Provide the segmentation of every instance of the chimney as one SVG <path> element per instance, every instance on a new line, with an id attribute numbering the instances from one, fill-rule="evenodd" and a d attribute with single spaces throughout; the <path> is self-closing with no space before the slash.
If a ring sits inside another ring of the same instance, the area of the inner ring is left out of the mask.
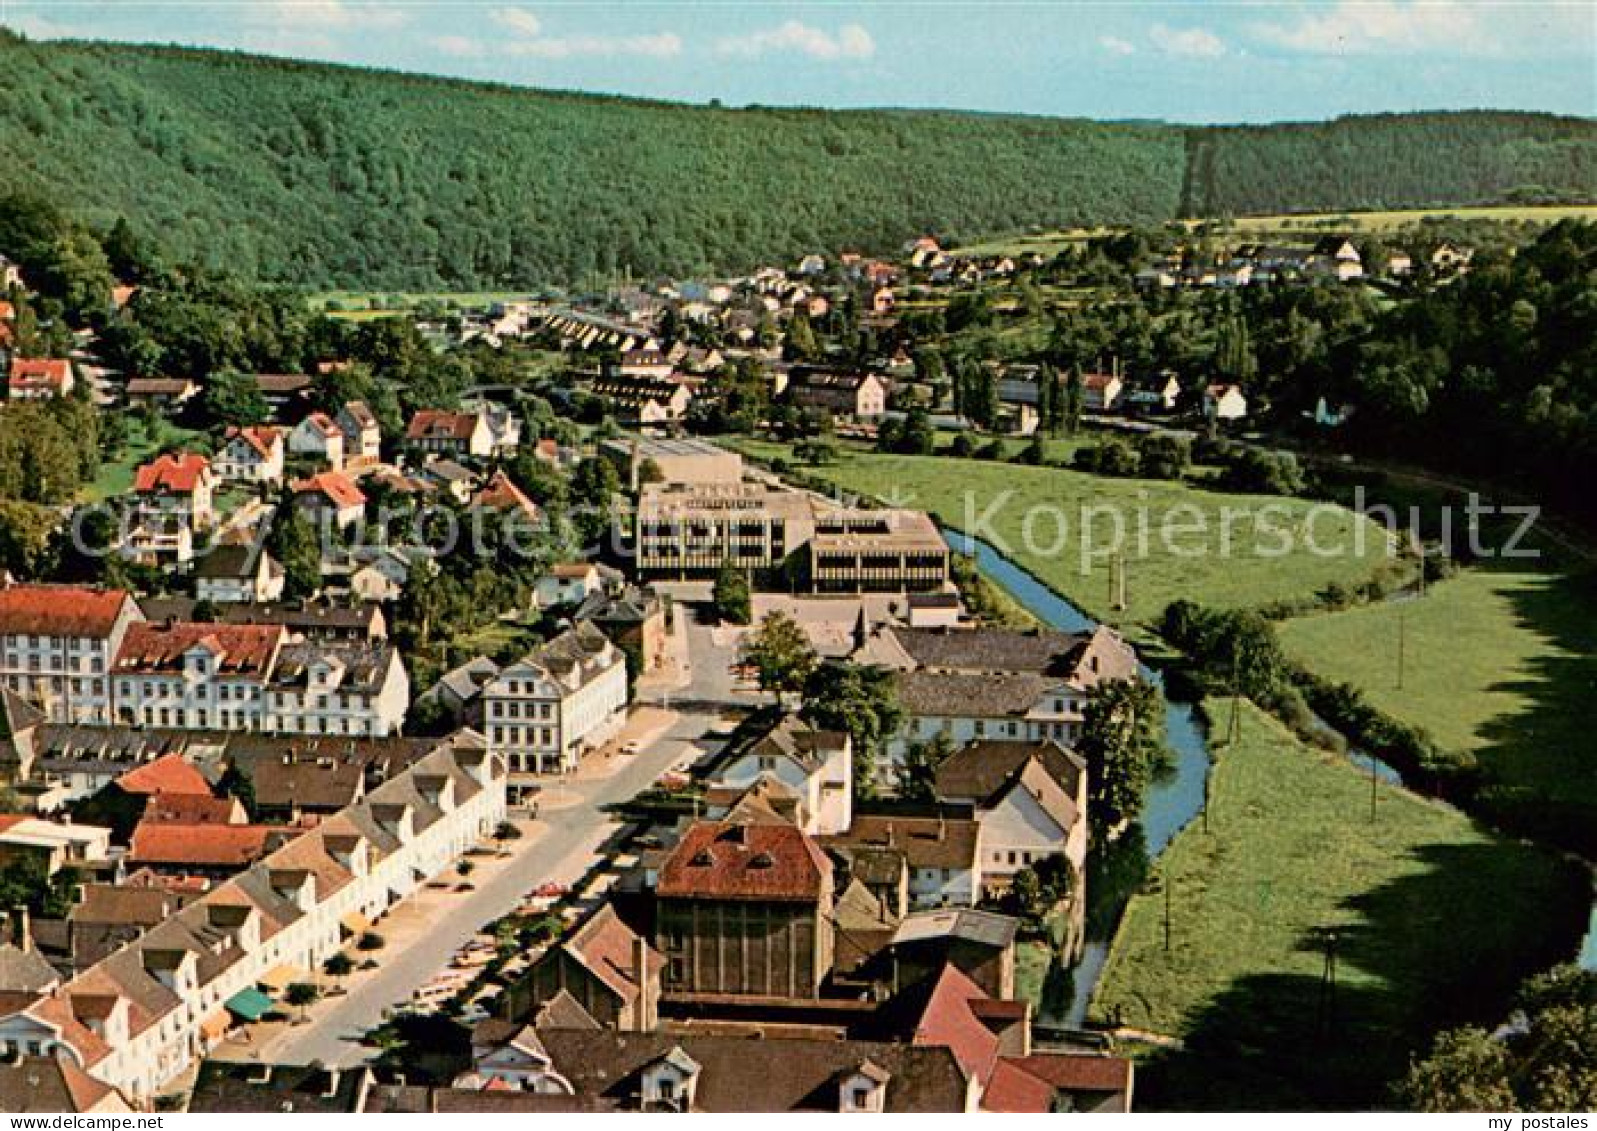
<path id="1" fill-rule="evenodd" d="M 939 843 L 943 842 L 946 838 L 946 819 L 939 813 L 936 838 Z"/>
<path id="2" fill-rule="evenodd" d="M 888 822 L 886 826 L 886 843 L 889 848 L 895 846 L 895 832 L 893 822 Z"/>
<path id="3" fill-rule="evenodd" d="M 11 941 L 21 950 L 25 952 L 32 949 L 31 924 L 29 909 L 24 905 L 16 905 L 11 912 L 12 936 Z"/>
<path id="4" fill-rule="evenodd" d="M 638 990 L 638 998 L 635 1008 L 635 1024 L 639 1033 L 650 1033 L 654 1027 L 654 1022 L 648 972 L 648 956 L 649 946 L 644 936 L 636 935 L 633 940 L 633 964 L 634 980 Z"/>

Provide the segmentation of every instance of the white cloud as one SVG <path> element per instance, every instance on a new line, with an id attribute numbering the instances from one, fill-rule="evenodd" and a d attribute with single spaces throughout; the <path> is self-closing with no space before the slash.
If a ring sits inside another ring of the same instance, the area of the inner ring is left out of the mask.
<path id="1" fill-rule="evenodd" d="M 408 24 L 410 15 L 398 7 L 377 3 L 354 3 L 343 0 L 262 0 L 245 8 L 244 18 L 250 23 L 277 27 L 287 32 L 309 35 L 330 32 L 393 30 Z"/>
<path id="2" fill-rule="evenodd" d="M 737 36 L 726 36 L 716 40 L 715 51 L 720 56 L 755 58 L 774 53 L 794 53 L 824 61 L 854 60 L 871 58 L 875 52 L 874 40 L 865 28 L 857 24 L 848 24 L 839 28 L 835 35 L 791 19 L 777 27 Z"/>
<path id="3" fill-rule="evenodd" d="M 1099 46 L 1107 53 L 1118 56 L 1128 56 L 1137 52 L 1134 44 L 1122 38 L 1110 35 L 1099 38 Z"/>
<path id="4" fill-rule="evenodd" d="M 501 44 L 501 50 L 507 55 L 555 60 L 583 57 L 638 57 L 662 59 L 681 55 L 684 41 L 674 33 L 666 32 L 631 36 L 611 36 L 577 35 L 565 37 L 540 37 Z"/>
<path id="5" fill-rule="evenodd" d="M 1202 28 L 1173 28 L 1158 22 L 1149 29 L 1149 38 L 1158 49 L 1168 55 L 1195 58 L 1216 58 L 1225 54 L 1226 48 L 1222 40 L 1211 32 Z"/>
<path id="6" fill-rule="evenodd" d="M 1455 54 L 1496 54 L 1502 43 L 1479 19 L 1479 7 L 1450 0 L 1402 3 L 1397 0 L 1342 0 L 1326 11 L 1305 13 L 1292 23 L 1264 22 L 1254 24 L 1251 30 L 1261 39 L 1276 46 L 1313 54 L 1352 55 L 1385 53 L 1410 54 L 1443 51 Z"/>
<path id="7" fill-rule="evenodd" d="M 534 13 L 523 8 L 515 7 L 493 9 L 489 14 L 489 18 L 511 32 L 524 37 L 536 37 L 541 32 L 541 22 Z"/>

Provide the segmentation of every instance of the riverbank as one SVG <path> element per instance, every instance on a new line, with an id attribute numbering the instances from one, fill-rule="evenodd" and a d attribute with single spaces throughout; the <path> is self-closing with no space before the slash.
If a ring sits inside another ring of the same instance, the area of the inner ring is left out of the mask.
<path id="1" fill-rule="evenodd" d="M 1421 598 L 1292 619 L 1279 626 L 1281 642 L 1293 660 L 1320 676 L 1357 687 L 1369 704 L 1402 723 L 1422 729 L 1444 750 L 1466 754 L 1478 765 L 1479 788 L 1469 807 L 1512 830 L 1597 858 L 1597 760 L 1591 756 L 1589 713 L 1597 691 L 1597 596 L 1588 573 L 1566 572 L 1556 559 L 1482 564 L 1430 586 Z"/>
<path id="2" fill-rule="evenodd" d="M 1437 1029 L 1465 1021 L 1496 1022 L 1517 981 L 1534 970 L 1568 958 L 1584 924 L 1585 872 L 1545 850 L 1492 835 L 1452 808 L 1376 780 L 1337 755 L 1307 748 L 1273 719 L 1244 701 L 1238 742 L 1216 748 L 1207 821 L 1186 825 L 1160 859 L 1153 879 L 1126 909 L 1090 1010 L 1092 1021 L 1174 1037 L 1183 1047 L 1152 1051 L 1138 1085 L 1147 1107 L 1167 1109 L 1348 1109 L 1382 1102 L 1387 1084 Z"/>

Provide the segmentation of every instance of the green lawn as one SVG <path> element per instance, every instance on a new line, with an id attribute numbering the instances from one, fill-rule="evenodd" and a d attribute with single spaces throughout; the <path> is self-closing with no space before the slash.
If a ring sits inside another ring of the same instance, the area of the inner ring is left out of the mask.
<path id="1" fill-rule="evenodd" d="M 136 469 L 168 445 L 186 442 L 198 434 L 192 430 L 181 428 L 162 418 L 158 418 L 153 432 L 148 434 L 137 417 L 130 417 L 128 443 L 121 457 L 114 462 L 102 463 L 94 480 L 82 489 L 82 502 L 100 502 L 131 491 Z"/>
<path id="2" fill-rule="evenodd" d="M 985 532 L 1017 561 L 1097 618 L 1128 625 L 1152 622 L 1172 600 L 1183 596 L 1209 605 L 1239 607 L 1310 595 L 1334 581 L 1348 586 L 1366 580 L 1385 559 L 1385 534 L 1348 511 L 1321 503 L 1311 530 L 1304 521 L 1316 504 L 1302 500 L 1226 494 L 1177 483 L 1107 478 L 1068 470 L 936 457 L 891 456 L 846 449 L 834 465 L 804 469 L 852 492 L 934 512 L 948 525 L 976 534 Z M 1110 593 L 1116 518 L 1124 532 L 1127 608 L 1115 609 Z M 767 457 L 786 454 L 781 445 L 745 441 L 743 451 Z M 1336 552 L 1321 557 L 1306 548 L 1310 533 L 1321 548 Z M 1056 441 L 1054 459 L 1067 455 L 1073 441 Z M 1264 556 L 1290 538 L 1290 553 Z M 1363 546 L 1356 546 L 1355 530 L 1364 525 Z"/>
<path id="3" fill-rule="evenodd" d="M 1561 573 L 1555 564 L 1504 564 L 1467 570 L 1430 588 L 1423 599 L 1295 619 L 1282 625 L 1282 639 L 1291 655 L 1319 674 L 1360 687 L 1377 708 L 1428 731 L 1445 748 L 1474 752 L 1490 780 L 1592 810 L 1591 821 L 1597 817 L 1597 755 L 1590 738 L 1590 708 L 1597 700 L 1597 592 L 1589 575 Z M 1401 626 L 1404 656 L 1403 686 L 1397 686 L 1398 643 Z"/>
<path id="4" fill-rule="evenodd" d="M 1180 834 L 1162 858 L 1159 879 L 1129 905 L 1092 1004 L 1091 1016 L 1181 1039 L 1186 1050 L 1153 1055 L 1137 1090 L 1148 1106 L 1168 1109 L 1354 1107 L 1381 1102 L 1383 1089 L 1434 1030 L 1462 1020 L 1499 1018 L 1515 981 L 1539 965 L 1570 956 L 1584 918 L 1587 885 L 1578 871 L 1537 849 L 1489 835 L 1455 810 L 1383 784 L 1371 822 L 1369 777 L 1336 756 L 1308 750 L 1272 719 L 1244 704 L 1240 741 L 1216 750 L 1209 831 L 1195 823 Z M 1335 1002 L 1322 1010 L 1323 928 L 1337 930 Z M 1170 946 L 1165 948 L 1165 884 L 1170 896 Z M 1229 706 L 1214 702 L 1211 713 L 1222 718 Z"/>

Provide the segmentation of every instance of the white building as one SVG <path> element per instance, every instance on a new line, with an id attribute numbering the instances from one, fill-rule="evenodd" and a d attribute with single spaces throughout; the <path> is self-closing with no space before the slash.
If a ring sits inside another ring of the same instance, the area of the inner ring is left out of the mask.
<path id="1" fill-rule="evenodd" d="M 163 624 L 139 623 L 128 630 L 113 665 L 114 719 L 125 724 L 174 729 L 258 731 L 306 735 L 384 737 L 398 732 L 409 705 L 409 682 L 396 648 L 382 641 L 310 641 L 290 635 L 281 625 L 183 623 Z"/>
<path id="2" fill-rule="evenodd" d="M 144 619 L 137 605 L 127 592 L 78 586 L 15 585 L 0 587 L 0 684 L 41 708 L 54 722 L 109 723 L 112 718 L 111 667 L 129 626 Z"/>
<path id="3" fill-rule="evenodd" d="M 283 569 L 260 544 L 252 541 L 244 543 L 226 543 L 216 546 L 197 561 L 194 570 L 197 600 L 218 603 L 264 603 L 278 600 L 284 591 L 285 577 Z"/>
<path id="4" fill-rule="evenodd" d="M 220 481 L 274 485 L 280 483 L 284 474 L 284 438 L 282 430 L 274 427 L 229 427 L 225 434 L 224 443 L 216 455 L 211 468 Z"/>
<path id="5" fill-rule="evenodd" d="M 337 644 L 302 642 L 289 644 L 280 652 L 268 691 L 263 729 L 277 733 L 385 737 L 399 732 L 410 703 L 409 679 L 396 648 L 384 642 L 363 643 L 343 642 Z"/>
<path id="6" fill-rule="evenodd" d="M 333 418 L 322 412 L 314 412 L 305 418 L 290 431 L 288 439 L 288 450 L 291 455 L 308 457 L 322 461 L 332 470 L 342 470 L 345 460 L 345 433 Z"/>
<path id="7" fill-rule="evenodd" d="M 1240 387 L 1234 384 L 1211 384 L 1205 388 L 1203 396 L 1203 412 L 1205 417 L 1212 420 L 1236 420 L 1245 418 L 1248 411 L 1247 400 Z"/>
<path id="8" fill-rule="evenodd" d="M 1087 768 L 1083 758 L 1049 739 L 1041 742 L 980 741 L 968 745 L 945 760 L 936 772 L 936 794 L 942 801 L 972 805 L 982 832 L 984 876 L 1006 878 L 1051 856 L 1065 856 L 1079 881 L 1085 874 L 1088 832 L 1087 813 Z"/>
<path id="9" fill-rule="evenodd" d="M 353 401 L 345 404 L 338 413 L 336 421 L 344 437 L 343 449 L 345 466 L 351 468 L 367 467 L 377 464 L 381 457 L 381 428 L 372 410 L 363 401 Z"/>
<path id="10" fill-rule="evenodd" d="M 789 715 L 728 762 L 715 776 L 713 784 L 740 794 L 765 781 L 777 781 L 798 799 L 797 823 L 807 834 L 828 835 L 846 832 L 852 824 L 852 745 L 848 734 L 814 729 L 795 715 Z"/>
<path id="11" fill-rule="evenodd" d="M 491 749 L 506 756 L 512 772 L 569 772 L 575 769 L 583 752 L 608 741 L 624 724 L 628 695 L 625 656 L 596 628 L 585 621 L 564 632 L 517 662 L 507 665 L 483 690 L 485 728 Z"/>
<path id="12" fill-rule="evenodd" d="M 135 476 L 132 519 L 124 550 L 136 559 L 159 565 L 186 565 L 193 558 L 193 536 L 214 521 L 213 498 L 215 480 L 208 459 L 196 453 L 167 453 L 138 469 Z"/>
<path id="13" fill-rule="evenodd" d="M 143 1104 L 221 1041 L 233 1011 L 247 1017 L 263 991 L 291 981 L 308 980 L 349 934 L 362 929 L 490 834 L 505 815 L 505 768 L 473 732 L 463 730 L 361 800 L 321 823 L 83 972 L 62 987 L 0 1017 L 0 1049 L 59 1056 Z"/>
<path id="14" fill-rule="evenodd" d="M 894 669 L 905 720 L 900 732 L 884 745 L 884 773 L 892 775 L 910 742 L 929 742 L 943 735 L 955 748 L 983 739 L 1076 741 L 1088 696 L 1100 682 L 1138 678 L 1136 652 L 1113 630 L 1100 626 L 1087 634 L 983 628 L 917 629 L 884 625 L 853 653 L 852 660 Z"/>
<path id="15" fill-rule="evenodd" d="M 603 581 L 599 568 L 594 562 L 578 562 L 558 563 L 551 567 L 550 572 L 539 578 L 534 587 L 534 596 L 538 608 L 545 609 L 567 604 L 578 604 L 603 588 Z"/>

